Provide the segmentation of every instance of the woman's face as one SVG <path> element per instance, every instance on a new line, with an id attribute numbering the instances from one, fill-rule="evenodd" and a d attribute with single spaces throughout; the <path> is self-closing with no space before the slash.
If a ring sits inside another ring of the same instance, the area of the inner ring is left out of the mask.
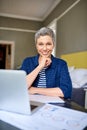
<path id="1" fill-rule="evenodd" d="M 51 37 L 47 35 L 45 36 L 41 36 L 37 39 L 36 48 L 40 56 L 50 57 L 54 47 L 54 44 Z"/>

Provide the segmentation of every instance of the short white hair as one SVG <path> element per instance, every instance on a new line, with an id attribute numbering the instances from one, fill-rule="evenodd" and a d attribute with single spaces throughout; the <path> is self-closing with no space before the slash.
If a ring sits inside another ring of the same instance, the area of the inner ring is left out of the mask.
<path id="1" fill-rule="evenodd" d="M 35 43 L 37 43 L 37 39 L 41 36 L 43 36 L 47 35 L 51 37 L 54 44 L 55 42 L 55 35 L 52 29 L 51 29 L 47 27 L 43 27 L 35 33 Z"/>

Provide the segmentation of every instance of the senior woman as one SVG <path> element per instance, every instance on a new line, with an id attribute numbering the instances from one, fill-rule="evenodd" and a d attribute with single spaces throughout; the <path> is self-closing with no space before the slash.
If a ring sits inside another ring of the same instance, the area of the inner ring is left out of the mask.
<path id="1" fill-rule="evenodd" d="M 52 30 L 52 29 L 45 27 L 42 28 L 36 32 L 35 37 L 35 44 L 38 54 L 35 56 L 25 58 L 22 64 L 21 69 L 22 70 L 26 71 L 26 77 L 28 88 L 29 93 L 32 94 L 39 94 L 51 96 L 57 96 L 67 98 L 71 98 L 72 89 L 72 85 L 70 77 L 68 70 L 67 63 L 63 60 L 53 56 L 52 53 L 53 50 L 55 45 L 55 36 L 53 31 Z"/>

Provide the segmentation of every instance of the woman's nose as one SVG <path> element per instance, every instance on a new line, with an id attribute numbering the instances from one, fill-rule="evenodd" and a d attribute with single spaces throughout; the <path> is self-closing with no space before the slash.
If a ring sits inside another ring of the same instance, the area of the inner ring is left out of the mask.
<path id="1" fill-rule="evenodd" d="M 43 46 L 43 50 L 46 50 L 48 48 L 45 46 Z"/>

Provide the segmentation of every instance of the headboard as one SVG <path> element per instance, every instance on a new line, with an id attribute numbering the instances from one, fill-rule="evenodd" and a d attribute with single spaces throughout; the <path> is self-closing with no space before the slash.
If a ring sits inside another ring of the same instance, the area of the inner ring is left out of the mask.
<path id="1" fill-rule="evenodd" d="M 65 54 L 61 55 L 61 58 L 65 60 L 67 62 L 68 66 L 75 66 L 75 68 L 87 68 L 87 51 L 82 51 L 84 52 L 78 52 L 67 54 Z"/>

